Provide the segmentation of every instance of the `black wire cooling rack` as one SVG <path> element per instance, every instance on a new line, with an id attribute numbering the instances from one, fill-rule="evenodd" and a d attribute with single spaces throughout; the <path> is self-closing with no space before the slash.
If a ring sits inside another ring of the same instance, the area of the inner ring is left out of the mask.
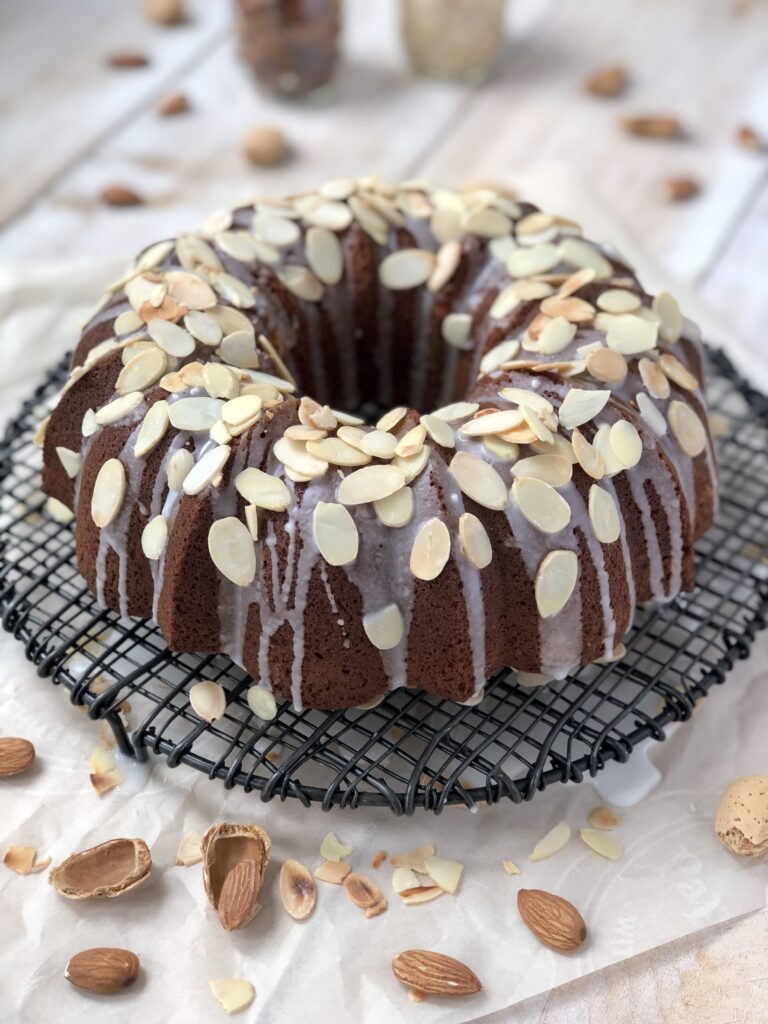
<path id="1" fill-rule="evenodd" d="M 65 362 L 56 368 L 25 404 L 0 445 L 0 609 L 4 627 L 23 643 L 40 675 L 66 687 L 73 704 L 86 705 L 89 717 L 109 721 L 121 750 L 145 761 L 150 751 L 165 755 L 170 766 L 186 763 L 225 784 L 259 792 L 262 800 L 291 797 L 330 806 L 383 805 L 402 815 L 423 807 L 439 813 L 446 805 L 527 800 L 552 783 L 594 776 L 609 760 L 625 761 L 638 743 L 649 737 L 662 740 L 667 723 L 686 720 L 713 684 L 722 683 L 736 659 L 745 658 L 768 613 L 768 399 L 751 389 L 721 352 L 710 352 L 710 408 L 720 456 L 722 495 L 718 521 L 698 545 L 696 589 L 664 607 L 639 611 L 622 660 L 609 665 L 592 665 L 556 685 L 525 691 L 507 671 L 489 680 L 481 705 L 462 706 L 407 689 L 394 692 L 375 708 L 299 712 L 286 702 L 269 723 L 253 716 L 244 697 L 251 679 L 224 657 L 171 653 L 152 622 L 123 619 L 98 607 L 76 570 L 73 528 L 56 523 L 43 512 L 44 496 L 40 490 L 40 453 L 32 444 L 33 433 L 65 377 Z M 226 715 L 211 725 L 199 720 L 190 707 L 189 686 L 200 678 L 218 680 L 229 692 Z"/>

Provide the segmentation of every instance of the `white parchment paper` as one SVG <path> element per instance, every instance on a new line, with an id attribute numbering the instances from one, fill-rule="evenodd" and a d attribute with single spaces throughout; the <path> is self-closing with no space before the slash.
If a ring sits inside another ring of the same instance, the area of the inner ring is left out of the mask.
<path id="1" fill-rule="evenodd" d="M 258 998 L 238 1020 L 274 1024 L 311 1018 L 314 1024 L 387 1024 L 402 1020 L 447 1024 L 476 1020 L 581 975 L 765 904 L 765 866 L 735 859 L 720 846 L 712 831 L 713 814 L 721 788 L 735 775 L 766 772 L 764 737 L 768 723 L 768 636 L 759 638 L 752 658 L 739 666 L 668 741 L 638 754 L 599 784 L 620 798 L 658 773 L 661 781 L 643 801 L 621 812 L 625 856 L 615 864 L 594 855 L 576 838 L 552 860 L 529 864 L 526 856 L 549 827 L 564 819 L 578 832 L 591 808 L 603 800 L 591 783 L 552 787 L 528 805 L 446 810 L 439 819 L 422 812 L 410 819 L 396 819 L 386 809 L 323 812 L 291 802 L 263 805 L 256 794 L 230 791 L 185 767 L 171 770 L 154 758 L 149 771 L 127 767 L 122 787 L 99 799 L 89 784 L 89 757 L 98 740 L 98 728 L 25 662 L 20 645 L 4 634 L 0 639 L 2 703 L 0 734 L 27 736 L 37 745 L 38 763 L 28 774 L 0 782 L 0 854 L 11 844 L 29 844 L 58 862 L 74 851 L 119 836 L 141 836 L 151 845 L 154 870 L 146 885 L 120 899 L 83 903 L 63 900 L 47 884 L 45 874 L 20 877 L 0 865 L 0 1019 L 10 1022 L 197 1023 L 226 1017 L 207 989 L 208 978 L 245 977 L 255 984 Z M 41 372 L 73 340 L 83 312 L 70 299 L 96 300 L 97 286 L 123 267 L 0 268 L 1 413 L 7 417 Z M 200 867 L 173 867 L 175 849 L 183 834 L 223 820 L 259 822 L 273 837 L 273 855 L 258 916 L 243 932 L 225 934 L 205 900 Z M 280 861 L 291 856 L 314 868 L 323 835 L 331 829 L 354 848 L 352 866 L 374 877 L 391 899 L 388 912 L 370 921 L 348 901 L 341 888 L 320 883 L 317 913 L 303 925 L 291 921 L 280 906 L 276 884 Z M 466 866 L 460 891 L 422 907 L 404 907 L 390 890 L 390 869 L 370 867 L 377 850 L 401 851 L 429 840 Z M 485 984 L 482 994 L 458 1001 L 436 1000 L 413 1006 L 389 969 L 393 955 L 410 947 L 437 948 L 469 963 Z M 519 886 L 548 889 L 570 898 L 582 911 L 590 931 L 589 941 L 575 956 L 560 956 L 539 945 L 518 918 L 514 899 Z M 142 973 L 135 987 L 117 997 L 88 996 L 63 980 L 63 967 L 74 952 L 97 944 L 126 946 L 141 955 Z M 556 168 L 534 174 L 527 191 L 558 196 L 557 209 L 575 212 L 594 233 L 620 239 L 619 246 L 641 264 L 617 226 Z M 739 358 L 740 346 L 691 298 L 685 312 L 707 323 L 709 335 Z M 504 874 L 500 859 L 511 858 L 523 868 L 519 879 Z"/>

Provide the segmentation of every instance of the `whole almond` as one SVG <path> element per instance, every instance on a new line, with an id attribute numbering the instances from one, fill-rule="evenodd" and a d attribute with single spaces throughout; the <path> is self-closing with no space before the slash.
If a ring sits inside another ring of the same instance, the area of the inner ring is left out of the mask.
<path id="1" fill-rule="evenodd" d="M 579 911 L 569 902 L 561 897 L 542 890 L 528 889 L 520 889 L 517 896 L 518 909 L 524 922 L 542 943 L 561 952 L 569 952 L 579 947 L 585 940 L 587 933 L 586 925 Z"/>
<path id="2" fill-rule="evenodd" d="M 621 65 L 613 65 L 596 71 L 585 79 L 584 86 L 586 90 L 594 95 L 604 97 L 615 97 L 621 95 L 625 90 L 628 84 L 628 77 L 626 69 Z"/>
<path id="3" fill-rule="evenodd" d="M 257 899 L 261 878 L 257 863 L 252 859 L 244 859 L 235 865 L 225 877 L 218 900 L 218 914 L 223 927 L 229 931 L 239 929 L 248 924 L 258 910 Z"/>
<path id="4" fill-rule="evenodd" d="M 757 153 L 764 152 L 768 147 L 768 142 L 758 134 L 756 130 L 749 126 L 744 125 L 737 128 L 736 138 L 737 144 L 743 148 Z"/>
<path id="5" fill-rule="evenodd" d="M 471 969 L 459 960 L 444 954 L 423 950 L 406 950 L 395 957 L 392 962 L 392 969 L 396 978 L 411 989 L 434 995 L 447 996 L 456 996 L 472 994 L 481 990 L 482 984 Z"/>
<path id="6" fill-rule="evenodd" d="M 284 162 L 289 156 L 290 148 L 285 135 L 281 129 L 275 126 L 265 125 L 251 128 L 243 139 L 243 150 L 248 160 L 256 166 L 272 166 Z"/>
<path id="7" fill-rule="evenodd" d="M 696 179 L 686 176 L 672 176 L 663 180 L 661 184 L 662 195 L 668 200 L 672 202 L 682 202 L 696 197 L 701 191 L 701 185 Z"/>
<path id="8" fill-rule="evenodd" d="M 147 18 L 159 24 L 168 26 L 183 23 L 185 19 L 184 0 L 143 0 L 143 9 Z"/>
<path id="9" fill-rule="evenodd" d="M 141 205 L 143 201 L 142 197 L 132 189 L 122 185 L 116 184 L 104 186 L 101 192 L 101 200 L 108 205 L 121 207 L 130 206 Z"/>
<path id="10" fill-rule="evenodd" d="M 681 138 L 685 133 L 682 125 L 677 117 L 664 115 L 652 115 L 648 116 L 633 116 L 621 118 L 620 124 L 630 134 L 641 137 L 652 138 Z"/>
<path id="11" fill-rule="evenodd" d="M 177 115 L 189 111 L 190 107 L 189 101 L 183 93 L 177 92 L 168 95 L 159 102 L 156 108 L 158 114 L 164 117 Z"/>
<path id="12" fill-rule="evenodd" d="M 137 977 L 140 965 L 139 958 L 135 953 L 124 949 L 99 947 L 84 950 L 74 955 L 69 961 L 65 970 L 65 978 L 75 986 L 95 993 L 108 994 L 118 992 L 134 982 Z"/>
<path id="13" fill-rule="evenodd" d="M 108 63 L 111 67 L 123 69 L 129 69 L 143 67 L 149 65 L 149 60 L 145 54 L 135 51 L 120 51 L 111 54 L 108 58 Z"/>
<path id="14" fill-rule="evenodd" d="M 8 777 L 21 773 L 31 766 L 35 758 L 35 749 L 32 743 L 26 739 L 13 737 L 2 737 L 0 741 L 0 777 Z"/>

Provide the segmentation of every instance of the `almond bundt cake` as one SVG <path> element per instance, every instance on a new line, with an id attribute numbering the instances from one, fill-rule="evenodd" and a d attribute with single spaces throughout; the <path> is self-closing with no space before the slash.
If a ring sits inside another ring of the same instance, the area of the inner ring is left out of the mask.
<path id="1" fill-rule="evenodd" d="M 373 178 L 332 180 L 314 192 L 217 213 L 199 231 L 146 248 L 85 327 L 58 404 L 40 431 L 49 512 L 61 520 L 75 518 L 78 567 L 99 602 L 125 616 L 153 617 L 175 651 L 225 652 L 252 676 L 267 707 L 270 693 L 299 707 L 334 708 L 364 704 L 403 684 L 461 702 L 477 699 L 488 676 L 510 666 L 525 685 L 561 678 L 590 661 L 618 657 L 637 602 L 667 601 L 694 582 L 693 544 L 710 525 L 716 503 L 716 466 L 707 423 L 698 332 L 668 293 L 650 298 L 622 258 L 583 238 L 576 224 L 489 189 L 460 193 L 417 180 L 394 186 Z"/>

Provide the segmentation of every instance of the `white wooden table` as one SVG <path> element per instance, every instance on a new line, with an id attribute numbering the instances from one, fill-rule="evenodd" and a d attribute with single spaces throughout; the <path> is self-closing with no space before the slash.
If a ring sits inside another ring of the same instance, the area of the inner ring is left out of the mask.
<path id="1" fill-rule="evenodd" d="M 161 28 L 142 19 L 139 0 L 77 0 L 73 3 L 27 0 L 0 6 L 0 266 L 24 274 L 72 261 L 110 260 L 200 221 L 209 211 L 255 192 L 281 194 L 339 174 L 375 172 L 393 180 L 416 173 L 451 182 L 489 178 L 503 180 L 531 162 L 568 160 L 671 275 L 694 287 L 753 344 L 756 358 L 768 359 L 763 327 L 768 318 L 768 155 L 741 150 L 734 142 L 737 127 L 747 123 L 768 138 L 768 3 L 733 4 L 732 0 L 580 0 L 516 0 L 510 12 L 510 37 L 500 74 L 480 89 L 412 77 L 398 44 L 395 0 L 348 0 L 344 60 L 332 104 L 318 108 L 278 103 L 257 93 L 235 54 L 225 0 L 188 0 L 194 16 L 184 27 Z M 506 1022 L 764 1021 L 765 912 L 619 965 L 515 1009 Z M 256 170 L 241 156 L 240 141 L 248 126 L 280 123 L 296 148 L 296 159 L 278 169 Z M 628 137 L 616 125 L 622 113 L 676 113 L 690 130 L 687 141 L 659 142 Z M 615 61 L 628 65 L 633 85 L 620 100 L 599 100 L 584 93 L 580 83 L 588 72 Z M 690 174 L 701 180 L 703 193 L 691 202 L 672 204 L 658 197 L 658 181 L 672 174 Z M 114 210 L 99 202 L 100 189 L 109 182 L 127 185 L 145 196 L 145 206 Z M 106 56 L 118 49 L 142 50 L 151 60 L 147 68 L 121 71 L 107 66 Z M 176 89 L 185 92 L 194 108 L 188 114 L 160 119 L 155 102 Z"/>

